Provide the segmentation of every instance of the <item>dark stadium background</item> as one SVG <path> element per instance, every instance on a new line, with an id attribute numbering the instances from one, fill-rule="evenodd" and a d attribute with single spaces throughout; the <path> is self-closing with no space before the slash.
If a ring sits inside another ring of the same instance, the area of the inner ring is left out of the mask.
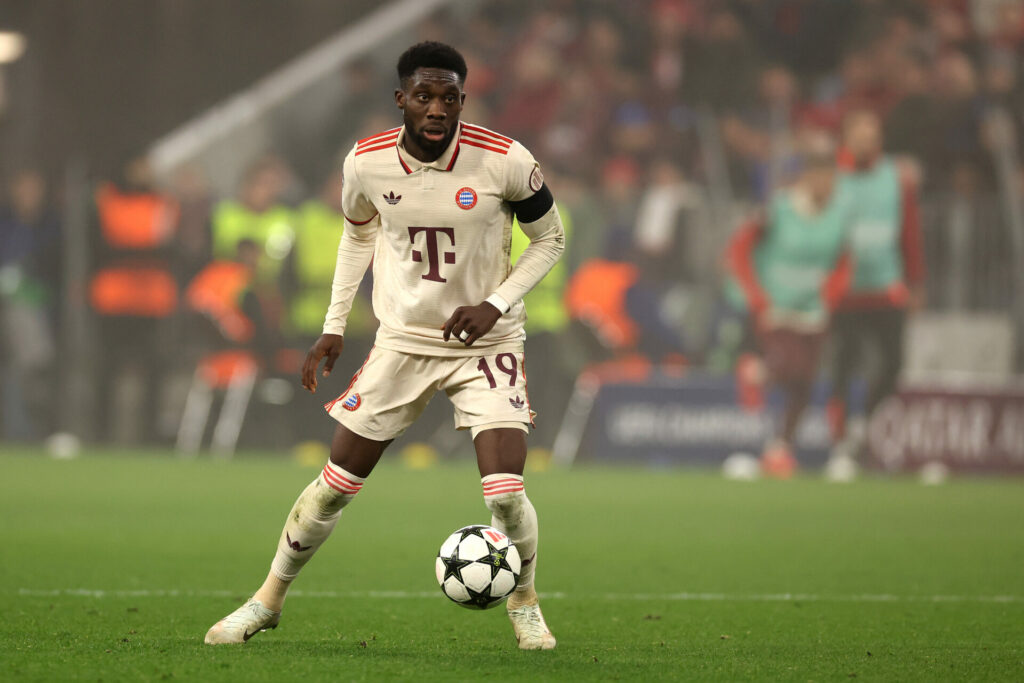
<path id="1" fill-rule="evenodd" d="M 543 416 L 533 445 L 552 449 L 576 377 L 587 367 L 635 355 L 655 363 L 685 363 L 700 399 L 703 381 L 728 380 L 741 349 L 733 320 L 722 314 L 720 257 L 729 233 L 784 181 L 794 138 L 808 127 L 837 132 L 844 113 L 865 106 L 883 115 L 887 150 L 914 164 L 920 179 L 927 280 L 925 305 L 912 322 L 904 369 L 905 386 L 933 392 L 954 381 L 963 398 L 992 402 L 992 387 L 1020 406 L 1021 327 L 1022 183 L 1017 138 L 1022 128 L 1021 11 L 1014 2 L 806 2 L 797 0 L 505 3 L 437 2 L 382 8 L 371 2 L 224 2 L 7 0 L 0 7 L 0 28 L 23 37 L 23 54 L 4 66 L 0 143 L 5 206 L 26 174 L 42 183 L 38 240 L 3 250 L 4 267 L 39 290 L 24 314 L 37 320 L 29 332 L 12 317 L 4 337 L 2 438 L 36 443 L 56 433 L 67 443 L 173 446 L 194 369 L 210 352 L 228 347 L 187 304 L 187 286 L 212 257 L 221 204 L 238 196 L 255 167 L 269 184 L 269 200 L 295 235 L 303 231 L 302 203 L 317 199 L 351 141 L 394 124 L 392 59 L 400 46 L 417 39 L 449 40 L 465 52 L 470 64 L 466 118 L 512 135 L 535 151 L 573 227 L 561 280 L 550 285 L 563 323 L 531 323 L 531 366 L 546 385 L 536 398 Z M 288 324 L 299 277 L 296 266 L 284 268 L 260 299 L 267 314 L 257 342 L 261 370 L 239 441 L 284 453 L 300 442 L 324 440 L 330 426 L 316 411 L 321 398 L 295 392 L 295 364 L 312 337 Z M 629 312 L 642 332 L 633 343 L 616 345 L 570 303 L 557 303 L 583 265 L 596 259 L 637 265 L 644 274 Z M 109 245 L 99 229 L 98 189 L 109 184 L 160 201 L 174 216 L 166 231 L 143 248 Z M 112 313 L 95 302 L 95 277 L 123 257 L 171 275 L 177 299 L 166 308 L 135 302 L 142 313 Z M 446 406 L 435 405 L 408 439 L 445 456 L 467 446 L 445 430 Z M 374 327 L 365 312 L 353 328 L 337 377 L 345 378 L 360 364 Z M 641 459 L 717 461 L 728 444 L 702 450 L 669 440 Z M 908 461 L 942 460 L 955 468 L 969 464 L 954 434 L 949 445 L 919 447 Z M 1021 452 L 997 449 L 981 468 L 1007 469 Z M 954 418 L 964 412 L 955 395 L 943 408 Z M 926 413 L 907 402 L 899 416 Z M 825 447 L 812 439 L 810 463 Z M 589 445 L 612 437 L 586 434 Z M 910 419 L 931 430 L 928 416 Z"/>

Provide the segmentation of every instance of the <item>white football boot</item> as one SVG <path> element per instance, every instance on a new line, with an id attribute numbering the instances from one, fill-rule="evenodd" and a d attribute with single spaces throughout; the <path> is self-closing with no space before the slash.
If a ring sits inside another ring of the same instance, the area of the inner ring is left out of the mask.
<path id="1" fill-rule="evenodd" d="M 247 602 L 210 628 L 205 637 L 205 644 L 243 644 L 258 632 L 276 628 L 280 620 L 281 613 L 272 611 L 264 607 L 260 601 L 250 598 Z"/>
<path id="2" fill-rule="evenodd" d="M 529 650 L 547 650 L 554 649 L 556 645 L 556 640 L 547 626 L 535 595 L 529 604 L 523 604 L 515 608 L 508 605 L 508 613 L 520 649 Z"/>

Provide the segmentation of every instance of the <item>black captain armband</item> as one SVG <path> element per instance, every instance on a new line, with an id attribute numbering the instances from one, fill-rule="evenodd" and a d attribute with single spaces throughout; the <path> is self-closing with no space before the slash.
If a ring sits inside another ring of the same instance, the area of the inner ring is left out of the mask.
<path id="1" fill-rule="evenodd" d="M 509 204 L 520 223 L 531 223 L 537 220 L 546 214 L 554 204 L 553 196 L 545 182 L 536 193 L 525 199 L 518 201 L 510 201 Z"/>

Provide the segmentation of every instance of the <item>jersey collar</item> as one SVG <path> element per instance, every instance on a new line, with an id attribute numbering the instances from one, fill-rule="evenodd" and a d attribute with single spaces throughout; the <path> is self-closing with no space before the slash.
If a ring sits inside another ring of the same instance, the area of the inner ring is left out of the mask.
<path id="1" fill-rule="evenodd" d="M 416 159 L 406 151 L 403 144 L 407 128 L 403 126 L 396 141 L 398 160 L 407 175 L 426 167 L 432 168 L 443 171 L 452 171 L 459 155 L 462 132 L 462 125 L 460 121 L 458 130 L 442 155 L 433 162 L 424 163 Z"/>

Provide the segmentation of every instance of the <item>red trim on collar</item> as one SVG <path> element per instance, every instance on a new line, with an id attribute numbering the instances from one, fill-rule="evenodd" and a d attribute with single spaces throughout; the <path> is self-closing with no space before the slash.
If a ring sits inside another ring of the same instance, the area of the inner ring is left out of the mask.
<path id="1" fill-rule="evenodd" d="M 458 157 L 461 143 L 461 130 L 460 135 L 458 140 L 457 140 L 455 149 L 452 157 L 448 165 L 445 170 L 447 171 L 451 171 Z"/>
<path id="2" fill-rule="evenodd" d="M 412 173 L 412 171 L 409 167 L 404 161 L 402 157 L 401 152 L 397 144 L 395 146 L 397 155 L 400 163 L 404 170 L 407 175 Z"/>

